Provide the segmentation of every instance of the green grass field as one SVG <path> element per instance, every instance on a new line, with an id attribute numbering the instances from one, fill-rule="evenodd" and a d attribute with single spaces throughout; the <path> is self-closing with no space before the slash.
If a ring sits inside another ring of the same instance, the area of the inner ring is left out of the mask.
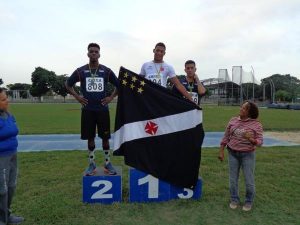
<path id="1" fill-rule="evenodd" d="M 128 167 L 124 165 L 122 157 L 112 157 L 113 164 L 123 167 L 123 202 L 111 205 L 93 204 L 82 204 L 82 187 L 81 183 L 84 167 L 87 163 L 86 152 L 82 151 L 60 151 L 33 153 L 19 153 L 20 174 L 16 197 L 12 208 L 18 213 L 26 218 L 25 225 L 48 225 L 52 224 L 63 225 L 77 225 L 116 224 L 130 225 L 141 224 L 184 225 L 189 224 L 218 225 L 231 224 L 236 225 L 247 224 L 251 225 L 256 224 L 266 225 L 271 224 L 278 225 L 299 224 L 300 218 L 300 189 L 299 168 L 300 149 L 296 147 L 274 147 L 270 148 L 262 148 L 257 151 L 256 180 L 256 196 L 253 210 L 249 212 L 243 212 L 240 207 L 237 211 L 229 209 L 228 176 L 227 163 L 217 161 L 217 148 L 207 149 L 202 150 L 202 159 L 200 173 L 203 179 L 203 196 L 201 200 L 177 200 L 161 203 L 150 203 L 146 204 L 128 203 L 128 175 Z M 97 162 L 103 162 L 102 154 L 97 152 Z M 244 183 L 240 182 L 243 187 L 240 191 L 242 200 L 244 195 Z"/>
<path id="2" fill-rule="evenodd" d="M 103 224 L 107 225 L 116 224 L 132 225 L 139 224 L 173 224 L 214 224 L 237 224 L 260 224 L 264 225 L 271 224 L 299 224 L 300 218 L 300 183 L 299 174 L 300 147 L 265 147 L 257 149 L 256 174 L 256 196 L 253 211 L 246 213 L 239 209 L 234 211 L 229 208 L 228 174 L 226 161 L 222 163 L 217 160 L 218 148 L 203 148 L 200 174 L 203 180 L 203 196 L 201 200 L 177 200 L 161 203 L 138 204 L 128 203 L 128 168 L 123 162 L 123 157 L 112 157 L 113 164 L 123 167 L 123 202 L 111 205 L 93 204 L 82 204 L 82 174 L 87 164 L 87 155 L 85 151 L 63 151 L 19 153 L 19 163 L 20 173 L 16 196 L 13 202 L 13 210 L 26 218 L 25 225 L 90 225 Z M 80 133 L 80 104 L 11 104 L 11 111 L 15 116 L 22 134 Z M 300 111 L 265 109 L 260 109 L 261 114 L 260 118 L 266 130 L 289 131 L 300 130 Z M 204 106 L 204 126 L 206 131 L 224 131 L 226 124 L 231 117 L 238 114 L 239 107 L 222 107 Z M 96 162 L 103 162 L 103 154 L 97 151 Z M 114 104 L 111 108 L 111 120 L 114 124 L 115 109 Z M 240 192 L 242 198 L 244 194 L 243 179 L 240 179 L 241 188 Z"/>
<path id="3" fill-rule="evenodd" d="M 80 132 L 80 104 L 11 104 L 10 111 L 15 115 L 21 134 L 62 134 L 66 133 L 75 134 Z M 262 123 L 265 131 L 266 130 L 287 131 L 300 130 L 300 111 L 295 110 L 271 109 L 262 108 L 260 111 L 260 120 Z M 224 131 L 229 119 L 239 113 L 239 107 L 203 106 L 203 122 L 205 131 Z M 111 130 L 113 131 L 114 127 L 115 109 L 115 104 L 112 104 L 110 108 L 111 116 Z"/>

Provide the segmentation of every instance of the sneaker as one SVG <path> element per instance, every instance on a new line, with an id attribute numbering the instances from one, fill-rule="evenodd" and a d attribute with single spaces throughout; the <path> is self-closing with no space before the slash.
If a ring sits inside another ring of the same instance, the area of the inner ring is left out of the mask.
<path id="1" fill-rule="evenodd" d="M 252 208 L 252 204 L 250 203 L 245 203 L 243 206 L 242 210 L 245 211 L 250 211 Z"/>
<path id="2" fill-rule="evenodd" d="M 236 209 L 238 207 L 238 203 L 233 201 L 229 203 L 231 204 L 228 206 L 232 209 Z"/>
<path id="3" fill-rule="evenodd" d="M 24 218 L 20 216 L 10 215 L 8 219 L 8 225 L 20 224 L 21 223 L 24 221 Z"/>
<path id="4" fill-rule="evenodd" d="M 110 161 L 109 163 L 104 165 L 104 172 L 109 175 L 116 175 L 117 173 L 113 166 L 112 165 Z"/>
<path id="5" fill-rule="evenodd" d="M 96 172 L 96 163 L 95 162 L 91 162 L 89 165 L 89 166 L 85 171 L 85 176 L 93 176 Z"/>

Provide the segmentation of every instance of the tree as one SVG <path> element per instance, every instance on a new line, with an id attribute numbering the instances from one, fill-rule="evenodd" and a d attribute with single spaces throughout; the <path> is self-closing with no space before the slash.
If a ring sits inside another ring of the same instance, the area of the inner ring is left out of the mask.
<path id="1" fill-rule="evenodd" d="M 21 98 L 28 98 L 28 95 L 27 90 L 30 90 L 31 86 L 30 84 L 22 83 L 14 83 L 16 84 L 11 84 L 7 85 L 7 88 L 9 88 L 9 90 L 17 90 L 21 91 L 19 93 Z"/>
<path id="2" fill-rule="evenodd" d="M 1 77 L 0 79 L 0 85 L 4 84 L 3 83 L 3 81 Z"/>
<path id="3" fill-rule="evenodd" d="M 300 94 L 300 80 L 295 77 L 291 76 L 290 75 L 290 74 L 283 75 L 279 74 L 275 74 L 271 76 L 263 79 L 262 80 L 262 81 L 265 85 L 265 93 L 267 97 L 271 99 L 271 85 L 269 81 L 272 80 L 273 84 L 274 82 L 275 90 L 275 94 L 278 90 L 285 91 L 289 94 L 290 97 L 285 101 L 294 101 Z M 283 94 L 280 92 L 279 92 L 279 93 Z"/>
<path id="4" fill-rule="evenodd" d="M 32 79 L 32 85 L 30 89 L 30 92 L 32 96 L 39 97 L 41 102 L 41 96 L 45 94 L 50 90 L 56 79 L 56 75 L 53 71 L 49 71 L 41 67 L 37 67 L 33 73 L 32 74 L 31 81 Z"/>
<path id="5" fill-rule="evenodd" d="M 68 93 L 66 87 L 65 88 L 65 83 L 68 77 L 65 75 L 59 75 L 58 77 L 57 75 L 55 81 L 52 86 L 52 90 L 57 94 L 63 96 L 64 100 L 65 103 L 65 97 L 66 97 Z"/>
<path id="6" fill-rule="evenodd" d="M 277 92 L 276 90 L 275 96 L 276 100 L 280 102 L 285 101 L 289 101 L 291 100 L 291 96 L 290 93 L 286 92 L 288 91 L 282 90 L 278 90 Z"/>
<path id="7" fill-rule="evenodd" d="M 30 84 L 22 83 L 17 83 L 13 84 L 10 84 L 6 86 L 10 89 L 8 90 L 29 90 L 31 86 Z"/>

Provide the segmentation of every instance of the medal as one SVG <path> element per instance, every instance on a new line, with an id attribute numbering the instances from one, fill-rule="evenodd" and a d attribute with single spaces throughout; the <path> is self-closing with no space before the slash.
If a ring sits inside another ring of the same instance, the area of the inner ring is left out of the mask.
<path id="1" fill-rule="evenodd" d="M 188 88 L 191 93 L 192 91 L 194 86 L 194 82 L 190 83 L 188 81 Z"/>
<path id="2" fill-rule="evenodd" d="M 92 77 L 91 82 L 92 86 L 95 82 L 95 77 L 97 76 L 97 72 L 99 67 L 99 64 L 97 67 L 94 74 L 93 72 L 92 74 L 92 71 L 90 67 L 90 63 L 89 66 L 89 71 L 91 75 L 91 79 Z"/>

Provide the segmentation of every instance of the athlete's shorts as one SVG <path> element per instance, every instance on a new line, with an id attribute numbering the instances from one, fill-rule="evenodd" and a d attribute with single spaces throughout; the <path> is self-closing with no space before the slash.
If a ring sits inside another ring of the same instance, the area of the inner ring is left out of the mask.
<path id="1" fill-rule="evenodd" d="M 95 138 L 96 132 L 96 128 L 97 126 L 98 136 L 103 139 L 106 140 L 110 138 L 110 120 L 109 111 L 100 111 L 82 110 L 81 117 L 81 139 L 84 140 Z"/>

